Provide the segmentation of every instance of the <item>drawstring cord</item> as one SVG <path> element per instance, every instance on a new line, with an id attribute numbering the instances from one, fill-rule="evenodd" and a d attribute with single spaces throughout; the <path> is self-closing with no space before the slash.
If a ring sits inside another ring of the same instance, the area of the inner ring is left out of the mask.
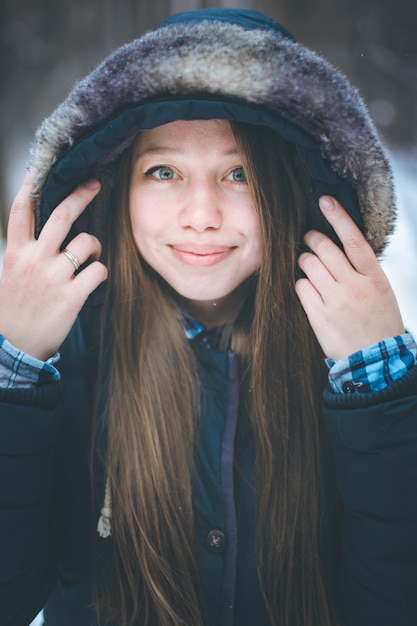
<path id="1" fill-rule="evenodd" d="M 101 515 L 98 521 L 97 530 L 100 536 L 105 539 L 111 536 L 111 503 L 109 482 L 107 479 L 106 484 L 104 502 L 103 507 L 101 510 Z"/>

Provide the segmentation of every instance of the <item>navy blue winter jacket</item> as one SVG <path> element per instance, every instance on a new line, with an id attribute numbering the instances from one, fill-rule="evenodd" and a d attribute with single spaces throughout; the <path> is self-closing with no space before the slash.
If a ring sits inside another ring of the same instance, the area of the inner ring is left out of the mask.
<path id="1" fill-rule="evenodd" d="M 80 327 L 77 323 L 62 349 L 62 382 L 36 389 L 0 391 L 0 531 L 2 550 L 0 562 L 0 626 L 26 626 L 46 602 L 45 615 L 47 626 L 88 626 L 95 623 L 91 609 L 93 544 L 110 559 L 110 539 L 100 539 L 95 531 L 101 502 L 92 503 L 89 470 L 91 386 L 95 370 L 95 350 L 86 347 Z M 340 583 L 347 626 L 414 626 L 417 622 L 417 374 L 416 368 L 385 390 L 371 395 L 336 396 L 327 390 L 324 395 L 324 417 L 333 450 L 343 508 L 341 535 Z M 219 352 L 197 342 L 195 348 L 201 368 L 206 410 L 202 418 L 201 435 L 196 458 L 195 518 L 196 552 L 211 626 L 267 626 L 268 622 L 256 575 L 254 539 L 254 500 L 249 484 L 253 479 L 253 452 L 251 440 L 237 424 L 238 388 L 234 353 Z M 244 479 L 233 481 L 233 450 Z"/>

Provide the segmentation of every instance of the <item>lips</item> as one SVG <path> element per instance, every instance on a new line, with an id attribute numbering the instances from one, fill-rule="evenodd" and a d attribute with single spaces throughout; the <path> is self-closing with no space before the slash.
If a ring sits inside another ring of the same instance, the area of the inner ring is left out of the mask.
<path id="1" fill-rule="evenodd" d="M 171 246 L 175 256 L 183 263 L 186 265 L 198 267 L 208 267 L 219 263 L 228 257 L 232 253 L 235 248 L 230 246 L 208 245 L 176 244 Z"/>

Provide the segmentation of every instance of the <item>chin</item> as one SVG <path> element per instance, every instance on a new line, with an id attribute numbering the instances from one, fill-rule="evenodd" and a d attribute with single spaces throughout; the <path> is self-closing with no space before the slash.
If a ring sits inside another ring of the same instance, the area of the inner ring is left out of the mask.
<path id="1" fill-rule="evenodd" d="M 217 301 L 221 301 L 227 298 L 233 291 L 224 292 L 212 291 L 206 291 L 203 293 L 190 292 L 189 290 L 185 290 L 181 292 L 179 291 L 175 292 L 183 299 L 195 303 L 202 303 L 200 304 L 208 303 L 212 304 L 212 303 Z"/>

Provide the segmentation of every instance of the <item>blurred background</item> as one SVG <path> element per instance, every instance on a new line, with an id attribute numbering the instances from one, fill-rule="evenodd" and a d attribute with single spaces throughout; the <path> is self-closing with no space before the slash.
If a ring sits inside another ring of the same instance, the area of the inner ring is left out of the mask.
<path id="1" fill-rule="evenodd" d="M 397 232 L 387 252 L 384 264 L 398 297 L 407 326 L 417 335 L 417 230 L 417 3 L 409 0 L 70 0 L 0 0 L 0 69 L 1 91 L 0 116 L 0 257 L 5 235 L 8 210 L 24 172 L 27 153 L 33 134 L 40 122 L 64 97 L 73 84 L 119 45 L 138 36 L 172 14 L 190 9 L 226 6 L 256 9 L 283 23 L 303 43 L 321 53 L 346 74 L 361 92 L 392 156 L 398 197 L 399 213 Z"/>

